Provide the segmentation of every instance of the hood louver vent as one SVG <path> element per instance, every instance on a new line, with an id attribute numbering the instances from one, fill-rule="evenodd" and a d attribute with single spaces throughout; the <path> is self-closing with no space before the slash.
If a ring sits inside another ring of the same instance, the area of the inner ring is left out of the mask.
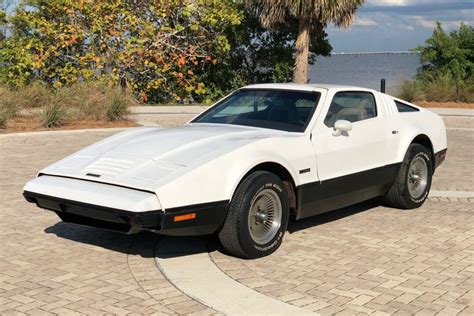
<path id="1" fill-rule="evenodd" d="M 118 159 L 107 158 L 103 158 L 96 161 L 84 169 L 83 170 L 84 172 L 99 175 L 115 176 L 120 174 L 124 172 L 131 167 L 134 163 L 130 161 Z"/>

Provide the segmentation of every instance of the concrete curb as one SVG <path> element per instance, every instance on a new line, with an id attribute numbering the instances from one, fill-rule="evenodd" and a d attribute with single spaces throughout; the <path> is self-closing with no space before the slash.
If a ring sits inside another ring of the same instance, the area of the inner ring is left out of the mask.
<path id="1" fill-rule="evenodd" d="M 429 110 L 436 113 L 441 116 L 455 116 L 460 117 L 458 116 L 465 117 L 474 117 L 474 109 L 456 108 L 426 108 Z"/>
<path id="2" fill-rule="evenodd" d="M 207 250 L 205 239 L 191 238 L 164 238 L 160 240 L 156 250 L 157 255 L 155 259 L 158 267 L 171 283 L 188 296 L 201 303 L 227 315 L 319 315 L 269 297 L 249 288 L 228 276 L 219 269 L 211 259 Z"/>
<path id="3" fill-rule="evenodd" d="M 187 105 L 180 106 L 138 106 L 129 108 L 132 115 L 140 114 L 138 115 L 155 114 L 166 114 L 170 115 L 193 114 L 198 114 L 210 107 L 209 106 Z"/>
<path id="4" fill-rule="evenodd" d="M 472 191 L 447 191 L 431 190 L 428 197 L 433 198 L 435 197 L 440 198 L 447 198 L 466 199 L 474 199 L 474 192 Z"/>
<path id="5" fill-rule="evenodd" d="M 54 134 L 59 134 L 57 135 L 66 134 L 82 133 L 93 132 L 119 132 L 125 130 L 129 128 L 137 128 L 135 127 L 122 127 L 120 128 L 96 128 L 82 129 L 62 130 L 44 131 L 26 132 L 12 133 L 4 134 L 0 134 L 0 139 L 11 137 L 19 137 L 38 136 L 42 136 Z"/>

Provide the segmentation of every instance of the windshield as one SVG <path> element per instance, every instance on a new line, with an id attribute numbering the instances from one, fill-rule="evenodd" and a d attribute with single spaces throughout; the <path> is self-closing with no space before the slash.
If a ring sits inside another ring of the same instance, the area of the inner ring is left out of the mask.
<path id="1" fill-rule="evenodd" d="M 292 132 L 304 132 L 305 129 L 319 100 L 320 93 L 316 92 L 294 91 L 264 90 L 254 90 L 244 89 L 236 92 L 193 120 L 192 123 L 214 123 L 240 125 L 267 128 L 287 131 Z"/>

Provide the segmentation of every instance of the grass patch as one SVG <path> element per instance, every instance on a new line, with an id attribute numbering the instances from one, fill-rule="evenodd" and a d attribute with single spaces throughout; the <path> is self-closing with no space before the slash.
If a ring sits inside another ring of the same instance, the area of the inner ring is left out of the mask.
<path id="1" fill-rule="evenodd" d="M 43 108 L 51 105 L 52 99 L 54 97 L 54 93 L 45 85 L 39 82 L 33 82 L 32 84 L 23 87 L 19 87 L 13 90 L 17 104 L 18 108 L 23 109 Z"/>
<path id="2" fill-rule="evenodd" d="M 419 101 L 424 99 L 424 95 L 423 90 L 419 82 L 415 81 L 403 80 L 400 86 L 397 96 L 401 99 L 411 102 Z"/>
<path id="3" fill-rule="evenodd" d="M 129 104 L 127 100 L 127 96 L 122 93 L 113 92 L 111 96 L 108 99 L 109 101 L 107 105 L 106 113 L 106 117 L 108 121 L 114 121 L 123 120 L 129 112 L 128 107 Z"/>
<path id="4" fill-rule="evenodd" d="M 14 94 L 9 90 L 3 87 L 0 87 L 0 128 L 5 128 L 8 121 L 9 120 L 15 118 L 17 114 L 17 108 Z"/>
<path id="5" fill-rule="evenodd" d="M 439 76 L 426 78 L 422 80 L 417 79 L 410 81 L 405 79 L 401 84 L 397 96 L 400 98 L 410 102 L 420 101 L 437 102 L 462 102 L 469 103 L 474 102 L 474 82 L 464 82 L 453 79 L 451 75 L 446 74 Z"/>
<path id="6" fill-rule="evenodd" d="M 467 84 L 463 82 L 459 82 L 455 80 L 448 74 L 432 78 L 431 78 L 426 82 L 425 86 L 426 100 L 428 101 L 447 102 L 451 101 L 464 102 L 470 102 L 474 101 L 472 85 Z"/>
<path id="7" fill-rule="evenodd" d="M 65 113 L 60 103 L 55 103 L 43 109 L 42 116 L 42 125 L 45 127 L 49 128 L 58 127 L 62 125 L 64 123 L 65 119 Z"/>
<path id="8" fill-rule="evenodd" d="M 124 92 L 118 87 L 112 87 L 100 84 L 79 83 L 74 85 L 56 90 L 52 90 L 39 83 L 35 83 L 30 85 L 11 89 L 5 86 L 0 86 L 0 128 L 5 128 L 8 121 L 14 119 L 17 115 L 21 115 L 23 120 L 30 118 L 31 122 L 49 128 L 58 127 L 67 124 L 71 125 L 77 122 L 93 121 L 100 126 L 100 122 L 117 122 L 127 120 L 128 108 L 137 103 L 131 94 Z"/>

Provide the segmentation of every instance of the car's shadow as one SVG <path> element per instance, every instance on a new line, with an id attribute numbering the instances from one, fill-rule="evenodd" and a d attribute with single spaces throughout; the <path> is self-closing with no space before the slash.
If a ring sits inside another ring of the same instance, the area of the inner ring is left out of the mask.
<path id="1" fill-rule="evenodd" d="M 287 232 L 291 234 L 308 228 L 324 224 L 342 219 L 349 216 L 369 210 L 382 205 L 380 198 L 376 198 L 358 204 L 317 215 L 299 220 L 290 220 L 288 227 Z"/>
<path id="2" fill-rule="evenodd" d="M 53 234 L 58 237 L 70 240 L 75 242 L 82 243 L 130 255 L 138 255 L 144 258 L 152 258 L 156 257 L 163 258 L 182 256 L 199 253 L 207 252 L 207 243 L 213 239 L 208 236 L 178 237 L 163 236 L 145 230 L 135 234 L 126 234 L 118 232 L 62 222 L 59 222 L 43 230 L 48 234 Z"/>
<path id="3" fill-rule="evenodd" d="M 155 258 L 153 257 L 166 258 L 184 256 L 200 253 L 217 251 L 228 254 L 219 243 L 216 235 L 204 236 L 179 237 L 169 236 L 161 236 L 155 233 L 144 231 L 132 235 L 73 224 L 63 222 L 59 222 L 45 229 L 46 233 L 77 242 L 91 245 L 127 254 L 136 255 L 146 258 Z M 296 221 L 290 220 L 287 231 L 291 234 L 301 230 L 335 221 L 376 207 L 381 205 L 379 200 L 375 199 L 352 206 Z"/>

